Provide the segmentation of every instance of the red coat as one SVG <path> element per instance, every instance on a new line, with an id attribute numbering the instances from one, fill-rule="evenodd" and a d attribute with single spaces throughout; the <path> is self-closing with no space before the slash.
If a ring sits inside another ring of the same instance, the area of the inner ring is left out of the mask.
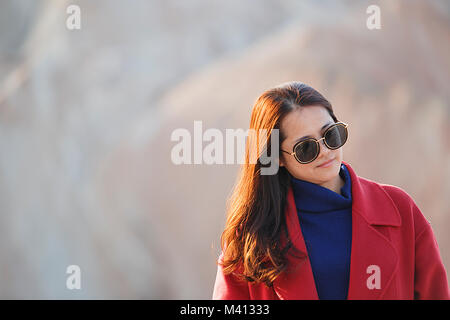
<path id="1" fill-rule="evenodd" d="M 347 162 L 343 162 L 347 167 L 351 177 L 352 197 L 352 242 L 348 299 L 450 299 L 446 273 L 431 226 L 409 195 L 398 187 L 378 183 L 358 176 Z M 235 299 L 239 300 L 254 299 L 318 299 L 316 288 L 309 259 L 302 261 L 288 254 L 289 266 L 299 266 L 294 273 L 281 274 L 275 281 L 272 288 L 268 288 L 262 283 L 257 284 L 238 280 L 235 275 L 224 275 L 219 265 L 212 299 Z M 289 189 L 285 214 L 289 236 L 295 247 L 306 254 L 306 249 L 299 223 L 292 189 Z"/>

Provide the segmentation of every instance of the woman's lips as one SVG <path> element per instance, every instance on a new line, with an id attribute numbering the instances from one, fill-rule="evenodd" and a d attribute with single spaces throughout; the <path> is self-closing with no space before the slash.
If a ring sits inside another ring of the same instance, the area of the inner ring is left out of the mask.
<path id="1" fill-rule="evenodd" d="M 330 160 L 329 161 L 318 166 L 319 167 L 329 167 L 335 159 L 334 158 Z"/>

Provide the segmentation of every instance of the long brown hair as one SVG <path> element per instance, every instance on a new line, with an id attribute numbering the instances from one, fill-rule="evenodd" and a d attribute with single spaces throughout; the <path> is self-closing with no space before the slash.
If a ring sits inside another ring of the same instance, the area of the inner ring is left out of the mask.
<path id="1" fill-rule="evenodd" d="M 261 175 L 261 164 L 259 154 L 256 162 L 249 162 L 249 144 L 247 139 L 245 163 L 241 166 L 237 181 L 227 205 L 227 218 L 225 228 L 221 237 L 221 244 L 223 255 L 221 263 L 225 274 L 233 273 L 247 281 L 262 282 L 270 287 L 277 277 L 288 268 L 286 254 L 293 247 L 288 235 L 287 226 L 285 218 L 285 207 L 288 189 L 290 185 L 289 174 L 285 167 L 280 167 L 277 173 L 272 175 Z M 253 107 L 250 123 L 250 128 L 257 132 L 262 129 L 267 130 L 267 138 L 264 142 L 267 152 L 275 152 L 278 160 L 279 150 L 271 150 L 271 134 L 273 129 L 279 129 L 283 118 L 289 113 L 299 108 L 315 105 L 324 106 L 336 123 L 338 121 L 329 102 L 317 91 L 311 87 L 301 82 L 288 82 L 265 91 L 256 101 Z M 279 130 L 279 147 L 286 137 L 284 133 Z M 282 248 L 281 240 L 282 235 L 288 240 Z"/>

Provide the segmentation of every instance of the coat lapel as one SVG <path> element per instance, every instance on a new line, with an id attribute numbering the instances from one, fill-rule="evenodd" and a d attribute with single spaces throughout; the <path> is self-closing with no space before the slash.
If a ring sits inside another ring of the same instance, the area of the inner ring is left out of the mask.
<path id="1" fill-rule="evenodd" d="M 357 176 L 352 168 L 344 162 L 349 171 L 352 182 L 352 243 L 348 299 L 365 299 L 369 300 L 382 299 L 388 289 L 395 290 L 393 280 L 398 268 L 398 253 L 390 238 L 392 227 L 401 227 L 401 217 L 393 201 L 380 185 L 372 181 Z"/>
<path id="2" fill-rule="evenodd" d="M 348 163 L 344 162 L 350 174 L 352 187 L 352 242 L 348 299 L 382 299 L 388 288 L 395 289 L 393 280 L 398 266 L 398 254 L 390 239 L 390 227 L 399 227 L 401 223 L 400 215 L 394 203 L 387 193 L 376 183 L 366 179 L 358 177 Z M 274 290 L 280 299 L 299 300 L 318 299 L 315 283 L 303 236 L 300 227 L 292 188 L 289 187 L 285 212 L 287 226 L 289 237 L 295 246 L 304 257 L 296 257 L 289 254 L 287 256 L 290 267 L 289 271 L 280 275 L 274 282 Z M 281 239 L 285 243 L 286 239 Z"/>

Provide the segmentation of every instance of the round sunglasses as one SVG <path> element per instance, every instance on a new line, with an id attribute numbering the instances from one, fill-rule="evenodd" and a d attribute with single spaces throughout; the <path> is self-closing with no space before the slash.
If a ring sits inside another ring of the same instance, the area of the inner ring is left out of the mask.
<path id="1" fill-rule="evenodd" d="M 347 131 L 348 124 L 341 122 L 337 122 L 326 129 L 322 137 L 318 140 L 314 138 L 307 138 L 298 142 L 294 145 L 292 153 L 282 150 L 280 150 L 294 156 L 297 161 L 302 164 L 306 164 L 311 162 L 315 160 L 318 156 L 320 151 L 320 147 L 319 143 L 323 139 L 325 144 L 329 149 L 333 150 L 337 149 L 341 147 L 346 143 L 348 136 L 348 129 Z"/>

